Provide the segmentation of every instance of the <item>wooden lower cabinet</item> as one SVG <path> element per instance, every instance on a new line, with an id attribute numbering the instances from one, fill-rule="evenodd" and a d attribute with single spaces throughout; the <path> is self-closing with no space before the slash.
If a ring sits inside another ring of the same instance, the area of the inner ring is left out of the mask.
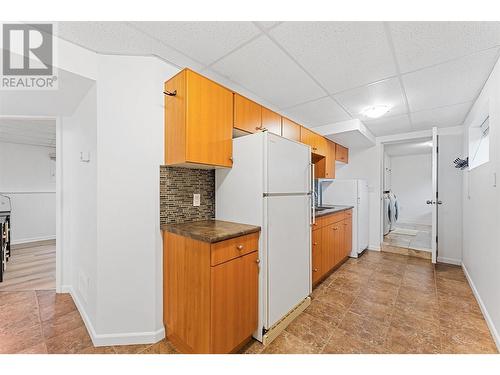
<path id="1" fill-rule="evenodd" d="M 223 263 L 211 268 L 211 353 L 229 353 L 248 340 L 257 326 L 258 286 L 258 252 L 253 252 L 244 256 L 239 257 L 234 260 Z"/>
<path id="2" fill-rule="evenodd" d="M 322 250 L 322 236 L 321 238 L 322 233 L 321 229 L 317 229 L 312 231 L 312 281 L 313 285 L 320 280 L 323 272 L 322 267 L 322 262 L 323 264 L 322 257 L 323 257 Z"/>
<path id="3" fill-rule="evenodd" d="M 258 275 L 259 271 L 258 248 L 258 240 L 259 232 L 211 244 L 164 231 L 164 322 L 168 338 L 181 353 L 229 353 L 238 350 L 250 339 L 258 324 Z M 236 251 L 244 249 L 240 256 L 235 256 L 229 247 L 234 247 Z"/>
<path id="4" fill-rule="evenodd" d="M 324 216 L 317 221 L 312 232 L 312 282 L 313 286 L 317 284 L 322 280 L 334 269 L 347 259 L 350 254 L 352 246 L 352 210 L 342 212 Z"/>

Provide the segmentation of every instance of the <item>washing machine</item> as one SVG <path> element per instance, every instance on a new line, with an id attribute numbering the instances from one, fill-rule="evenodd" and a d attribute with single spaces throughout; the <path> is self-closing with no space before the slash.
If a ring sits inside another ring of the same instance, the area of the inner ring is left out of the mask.
<path id="1" fill-rule="evenodd" d="M 389 192 L 384 192 L 383 197 L 383 226 L 384 230 L 383 232 L 384 236 L 388 234 L 390 232 L 391 228 L 391 210 L 390 208 L 391 204 L 391 200 L 389 196 Z"/>
<path id="2" fill-rule="evenodd" d="M 399 217 L 399 202 L 398 204 L 397 196 L 391 191 L 389 191 L 388 196 L 390 202 L 389 204 L 390 210 L 389 208 L 390 224 L 390 231 L 394 230 Z"/>

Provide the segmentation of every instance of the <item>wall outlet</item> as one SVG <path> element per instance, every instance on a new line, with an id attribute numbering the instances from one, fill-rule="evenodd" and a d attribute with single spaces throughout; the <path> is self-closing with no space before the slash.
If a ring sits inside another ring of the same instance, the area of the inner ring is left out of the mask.
<path id="1" fill-rule="evenodd" d="M 195 194 L 197 193 L 193 194 L 193 206 L 198 207 L 196 206 L 200 206 L 200 194 Z"/>

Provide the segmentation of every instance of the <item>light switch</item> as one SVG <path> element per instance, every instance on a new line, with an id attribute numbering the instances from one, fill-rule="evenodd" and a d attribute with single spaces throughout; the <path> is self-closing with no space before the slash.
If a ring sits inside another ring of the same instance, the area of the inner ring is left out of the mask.
<path id="1" fill-rule="evenodd" d="M 90 152 L 80 152 L 80 161 L 83 162 L 90 162 Z"/>
<path id="2" fill-rule="evenodd" d="M 200 206 L 200 194 L 195 194 L 197 193 L 193 194 L 193 206 Z"/>

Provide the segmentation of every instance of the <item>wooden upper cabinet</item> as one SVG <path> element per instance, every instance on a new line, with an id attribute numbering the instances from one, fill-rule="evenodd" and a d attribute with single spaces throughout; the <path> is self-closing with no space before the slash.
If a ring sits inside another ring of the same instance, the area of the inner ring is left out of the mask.
<path id="1" fill-rule="evenodd" d="M 262 128 L 264 128 L 268 130 L 268 131 L 281 136 L 282 134 L 282 116 L 264 107 L 262 107 Z"/>
<path id="2" fill-rule="evenodd" d="M 165 164 L 170 165 L 210 167 L 232 167 L 233 97 L 233 92 L 218 84 L 188 69 L 184 69 L 165 83 L 165 91 L 176 95 L 165 95 Z"/>
<path id="3" fill-rule="evenodd" d="M 298 124 L 292 121 L 287 118 L 283 117 L 282 120 L 282 136 L 286 138 L 300 142 L 301 132 L 301 126 Z"/>
<path id="4" fill-rule="evenodd" d="M 262 128 L 262 106 L 236 93 L 234 95 L 234 128 L 251 133 L 254 133 L 258 131 Z"/>
<path id="5" fill-rule="evenodd" d="M 301 131 L 300 141 L 305 144 L 311 146 L 311 150 L 313 154 L 321 156 L 326 156 L 327 146 L 326 139 L 320 135 L 302 126 Z"/>
<path id="6" fill-rule="evenodd" d="M 336 144 L 336 160 L 341 162 L 348 163 L 348 148 L 345 147 L 338 144 Z"/>
<path id="7" fill-rule="evenodd" d="M 325 139 L 326 143 L 325 168 L 325 178 L 335 178 L 335 166 L 336 144 L 333 142 Z"/>

